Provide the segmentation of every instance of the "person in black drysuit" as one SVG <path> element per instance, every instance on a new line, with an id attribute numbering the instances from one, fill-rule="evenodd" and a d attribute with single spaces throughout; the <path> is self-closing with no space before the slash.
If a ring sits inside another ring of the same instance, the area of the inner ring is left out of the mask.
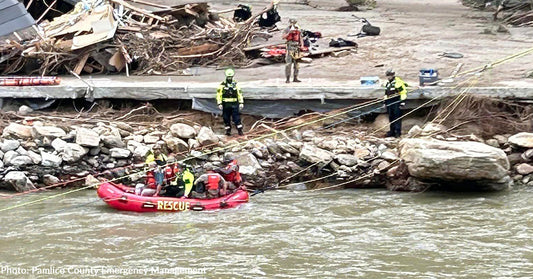
<path id="1" fill-rule="evenodd" d="M 219 86 L 217 90 L 216 100 L 219 108 L 222 112 L 223 117 L 225 126 L 225 133 L 227 136 L 231 135 L 231 120 L 232 118 L 237 130 L 239 135 L 243 135 L 243 126 L 241 122 L 240 115 L 240 110 L 242 110 L 244 106 L 243 96 L 240 88 L 237 83 L 234 79 L 235 71 L 230 68 L 225 71 L 226 78 Z"/>
<path id="2" fill-rule="evenodd" d="M 401 135 L 402 124 L 401 123 L 402 114 L 401 107 L 405 105 L 404 102 L 407 97 L 407 84 L 400 78 L 395 76 L 395 72 L 391 69 L 386 71 L 386 75 L 388 79 L 386 86 L 384 99 L 386 108 L 389 116 L 390 127 L 390 131 L 385 135 L 388 137 L 400 137 Z"/>

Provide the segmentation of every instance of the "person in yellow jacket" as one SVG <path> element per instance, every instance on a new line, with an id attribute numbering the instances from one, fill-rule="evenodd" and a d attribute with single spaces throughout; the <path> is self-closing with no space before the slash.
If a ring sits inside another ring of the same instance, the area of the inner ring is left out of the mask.
<path id="1" fill-rule="evenodd" d="M 225 71 L 226 79 L 221 83 L 217 89 L 216 101 L 219 108 L 222 112 L 224 122 L 225 126 L 225 134 L 229 136 L 231 133 L 231 121 L 232 119 L 237 129 L 239 135 L 243 135 L 243 128 L 240 117 L 240 110 L 243 110 L 244 104 L 241 88 L 237 84 L 237 83 L 234 79 L 235 71 L 230 68 Z"/>
<path id="2" fill-rule="evenodd" d="M 156 162 L 156 167 L 153 169 L 149 169 L 146 171 L 152 171 L 156 181 L 157 187 L 156 195 L 160 195 L 159 194 L 163 185 L 164 179 L 164 167 L 167 163 L 167 156 L 163 152 L 163 148 L 164 142 L 157 142 L 147 153 L 145 163 L 146 166 L 150 166 L 152 162 Z"/>
<path id="3" fill-rule="evenodd" d="M 401 137 L 401 132 L 402 127 L 401 120 L 402 114 L 401 107 L 405 105 L 405 101 L 407 97 L 407 85 L 401 78 L 396 76 L 394 70 L 390 69 L 386 71 L 386 74 L 388 81 L 386 85 L 385 94 L 384 98 L 387 111 L 389 116 L 390 128 L 386 135 L 388 137 Z"/>

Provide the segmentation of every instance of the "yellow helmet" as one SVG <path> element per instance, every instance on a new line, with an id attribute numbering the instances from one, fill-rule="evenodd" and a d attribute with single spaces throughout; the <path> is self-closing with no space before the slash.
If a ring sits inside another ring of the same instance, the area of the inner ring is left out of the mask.
<path id="1" fill-rule="evenodd" d="M 235 75 L 235 71 L 231 68 L 229 68 L 225 70 L 225 73 L 226 77 L 233 77 Z"/>

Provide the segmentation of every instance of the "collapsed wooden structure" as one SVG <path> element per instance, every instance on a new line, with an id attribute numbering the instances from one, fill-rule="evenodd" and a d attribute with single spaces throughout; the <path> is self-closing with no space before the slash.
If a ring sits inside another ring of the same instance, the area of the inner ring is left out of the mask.
<path id="1" fill-rule="evenodd" d="M 123 72 L 141 75 L 173 74 L 178 75 L 186 74 L 186 69 L 193 65 L 241 65 L 247 61 L 243 50 L 254 36 L 269 36 L 253 22 L 259 15 L 273 8 L 272 4 L 246 21 L 237 23 L 231 19 L 225 18 L 219 13 L 210 11 L 207 3 L 194 3 L 171 6 L 166 6 L 141 0 L 95 0 L 77 3 L 73 10 L 51 21 L 40 24 L 42 30 L 36 38 L 22 42 L 14 40 L 0 41 L 0 73 L 4 75 L 17 73 L 47 75 L 51 75 L 71 72 L 76 74 L 85 73 Z"/>

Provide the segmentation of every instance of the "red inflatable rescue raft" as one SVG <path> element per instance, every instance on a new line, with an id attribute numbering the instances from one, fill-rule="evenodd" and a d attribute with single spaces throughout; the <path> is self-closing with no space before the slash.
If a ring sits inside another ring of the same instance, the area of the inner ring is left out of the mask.
<path id="1" fill-rule="evenodd" d="M 105 182 L 98 187 L 97 194 L 101 198 L 109 205 L 114 208 L 119 210 L 141 212 L 157 212 L 182 211 L 193 210 L 197 211 L 223 209 L 236 207 L 244 203 L 248 202 L 249 198 L 248 192 L 244 190 L 239 190 L 232 194 L 222 197 L 214 199 L 201 199 L 183 198 L 161 197 L 141 196 L 134 194 L 134 188 L 120 184 L 109 182 Z"/>

